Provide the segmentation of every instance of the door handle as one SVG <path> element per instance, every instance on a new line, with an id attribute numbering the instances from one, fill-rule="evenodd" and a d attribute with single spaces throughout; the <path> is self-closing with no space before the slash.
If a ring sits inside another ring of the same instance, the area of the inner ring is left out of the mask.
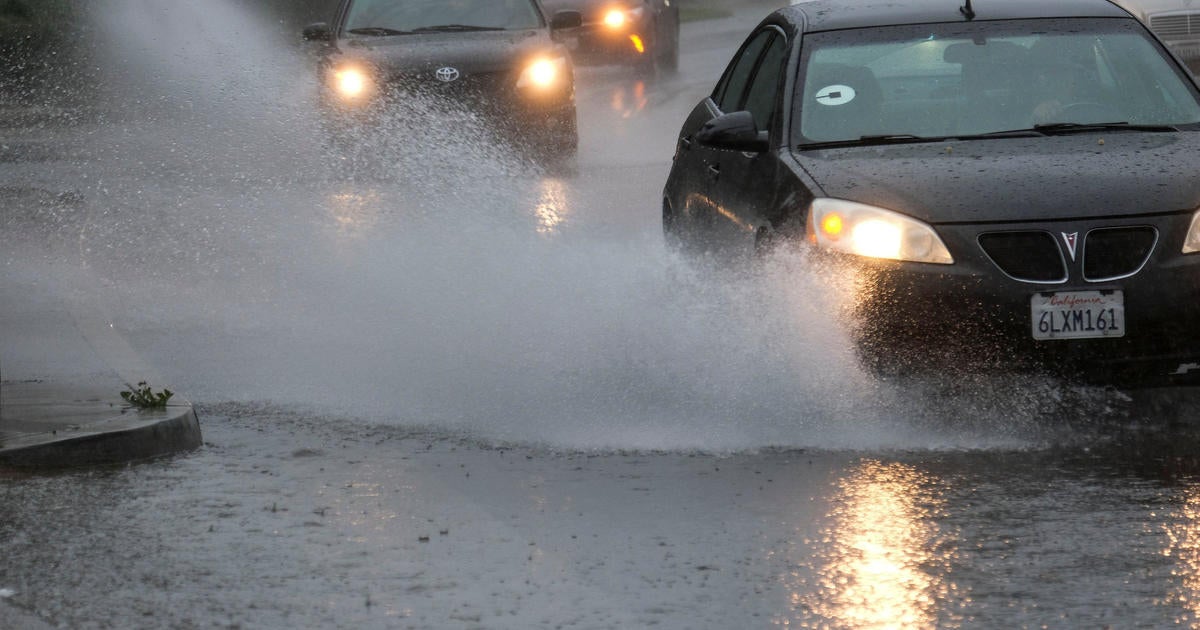
<path id="1" fill-rule="evenodd" d="M 689 137 L 680 137 L 680 144 L 681 148 L 686 150 L 690 150 L 692 143 L 692 139 Z"/>
<path id="2" fill-rule="evenodd" d="M 709 164 L 707 167 L 708 175 L 713 179 L 718 179 L 721 171 L 719 164 Z"/>

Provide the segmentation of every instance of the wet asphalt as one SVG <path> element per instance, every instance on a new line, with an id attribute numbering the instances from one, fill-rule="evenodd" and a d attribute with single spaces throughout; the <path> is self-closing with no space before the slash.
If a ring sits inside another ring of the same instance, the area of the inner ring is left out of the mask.
<path id="1" fill-rule="evenodd" d="M 0 260 L 4 291 L 55 313 L 91 313 L 127 341 L 132 354 L 61 344 L 50 323 L 4 329 L 5 378 L 35 379 L 148 369 L 196 402 L 206 442 L 195 452 L 148 462 L 47 474 L 0 472 L 0 620 L 32 628 L 273 628 L 1188 627 L 1200 625 L 1200 473 L 1194 392 L 1125 393 L 1030 381 L 879 384 L 855 370 L 815 299 L 779 288 L 802 283 L 790 274 L 730 280 L 671 258 L 658 241 L 655 199 L 669 161 L 675 127 L 713 81 L 752 17 L 690 25 L 680 78 L 648 84 L 611 69 L 588 69 L 580 89 L 583 152 L 573 175 L 547 174 L 480 142 L 415 155 L 381 145 L 394 162 L 356 161 L 330 176 L 291 114 L 222 129 L 205 116 L 136 112 L 37 123 L 5 136 L 0 191 L 5 203 Z M 241 106 L 217 100 L 217 114 L 237 119 Z"/>

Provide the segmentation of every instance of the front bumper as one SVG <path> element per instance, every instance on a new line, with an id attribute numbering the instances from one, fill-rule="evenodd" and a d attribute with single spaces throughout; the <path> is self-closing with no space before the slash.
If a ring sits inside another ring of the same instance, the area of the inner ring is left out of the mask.
<path id="1" fill-rule="evenodd" d="M 444 84 L 427 81 L 417 81 L 403 76 L 393 77 L 380 82 L 380 87 L 365 98 L 348 100 L 326 85 L 321 88 L 320 101 L 325 118 L 333 127 L 344 129 L 378 125 L 396 116 L 452 114 L 467 114 L 510 136 L 514 140 L 531 140 L 541 144 L 573 145 L 576 138 L 574 83 L 570 81 L 551 89 L 516 88 L 517 79 L 506 74 L 465 76 L 461 82 Z"/>
<path id="2" fill-rule="evenodd" d="M 576 36 L 567 44 L 574 58 L 583 63 L 634 63 L 651 57 L 654 44 L 652 26 L 648 20 L 641 20 L 616 29 L 599 22 L 585 24 L 576 31 Z"/>
<path id="3" fill-rule="evenodd" d="M 956 260 L 954 265 L 897 263 L 838 257 L 852 269 L 856 283 L 851 310 L 854 317 L 853 331 L 865 363 L 883 372 L 949 368 L 975 370 L 1041 372 L 1093 382 L 1125 386 L 1200 383 L 1200 255 L 1183 255 L 1180 248 L 1191 218 L 1191 212 L 1160 216 L 1015 225 L 941 225 L 936 228 Z M 1073 260 L 1061 244 L 1067 278 L 1039 284 L 1012 278 L 983 250 L 978 236 L 999 231 L 1044 231 L 1058 239 L 1061 233 L 1085 235 L 1094 230 L 1152 226 L 1159 237 L 1143 266 L 1129 277 L 1097 282 L 1084 279 L 1082 253 Z M 1124 336 L 1108 338 L 1035 340 L 1031 302 L 1037 293 L 1116 290 L 1124 293 Z"/>

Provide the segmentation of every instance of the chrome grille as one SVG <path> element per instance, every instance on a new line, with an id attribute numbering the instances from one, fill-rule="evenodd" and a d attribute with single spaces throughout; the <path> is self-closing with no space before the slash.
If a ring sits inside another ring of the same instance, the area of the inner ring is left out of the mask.
<path id="1" fill-rule="evenodd" d="M 463 73 L 459 79 L 451 82 L 443 82 L 436 79 L 434 69 L 418 72 L 394 75 L 388 78 L 389 90 L 393 98 L 407 99 L 412 98 L 432 99 L 427 102 L 432 105 L 438 102 L 457 109 L 486 110 L 499 107 L 506 103 L 512 91 L 508 85 L 515 85 L 515 80 L 510 81 L 507 73 L 488 72 L 484 73 Z"/>
<path id="2" fill-rule="evenodd" d="M 1067 281 L 1068 275 L 1065 260 L 1055 239 L 1050 233 L 1042 231 L 1013 231 L 981 234 L 978 238 L 979 244 L 991 261 L 1004 273 L 1013 279 L 1025 282 L 1044 284 L 1061 283 Z"/>

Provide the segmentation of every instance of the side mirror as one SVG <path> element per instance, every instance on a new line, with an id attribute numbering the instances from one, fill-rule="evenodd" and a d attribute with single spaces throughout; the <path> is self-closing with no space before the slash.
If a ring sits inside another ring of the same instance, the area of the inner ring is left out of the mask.
<path id="1" fill-rule="evenodd" d="M 767 132 L 758 130 L 751 113 L 747 111 L 739 111 L 721 115 L 705 123 L 696 135 L 696 139 L 703 145 L 719 149 L 758 153 L 766 152 L 769 148 L 769 144 Z"/>
<path id="2" fill-rule="evenodd" d="M 573 10 L 560 10 L 553 15 L 551 20 L 550 27 L 553 31 L 577 28 L 582 27 L 582 16 L 581 12 Z"/>
<path id="3" fill-rule="evenodd" d="M 332 41 L 333 37 L 332 31 L 327 23 L 323 22 L 319 22 L 311 24 L 303 29 L 302 36 L 305 41 Z"/>

